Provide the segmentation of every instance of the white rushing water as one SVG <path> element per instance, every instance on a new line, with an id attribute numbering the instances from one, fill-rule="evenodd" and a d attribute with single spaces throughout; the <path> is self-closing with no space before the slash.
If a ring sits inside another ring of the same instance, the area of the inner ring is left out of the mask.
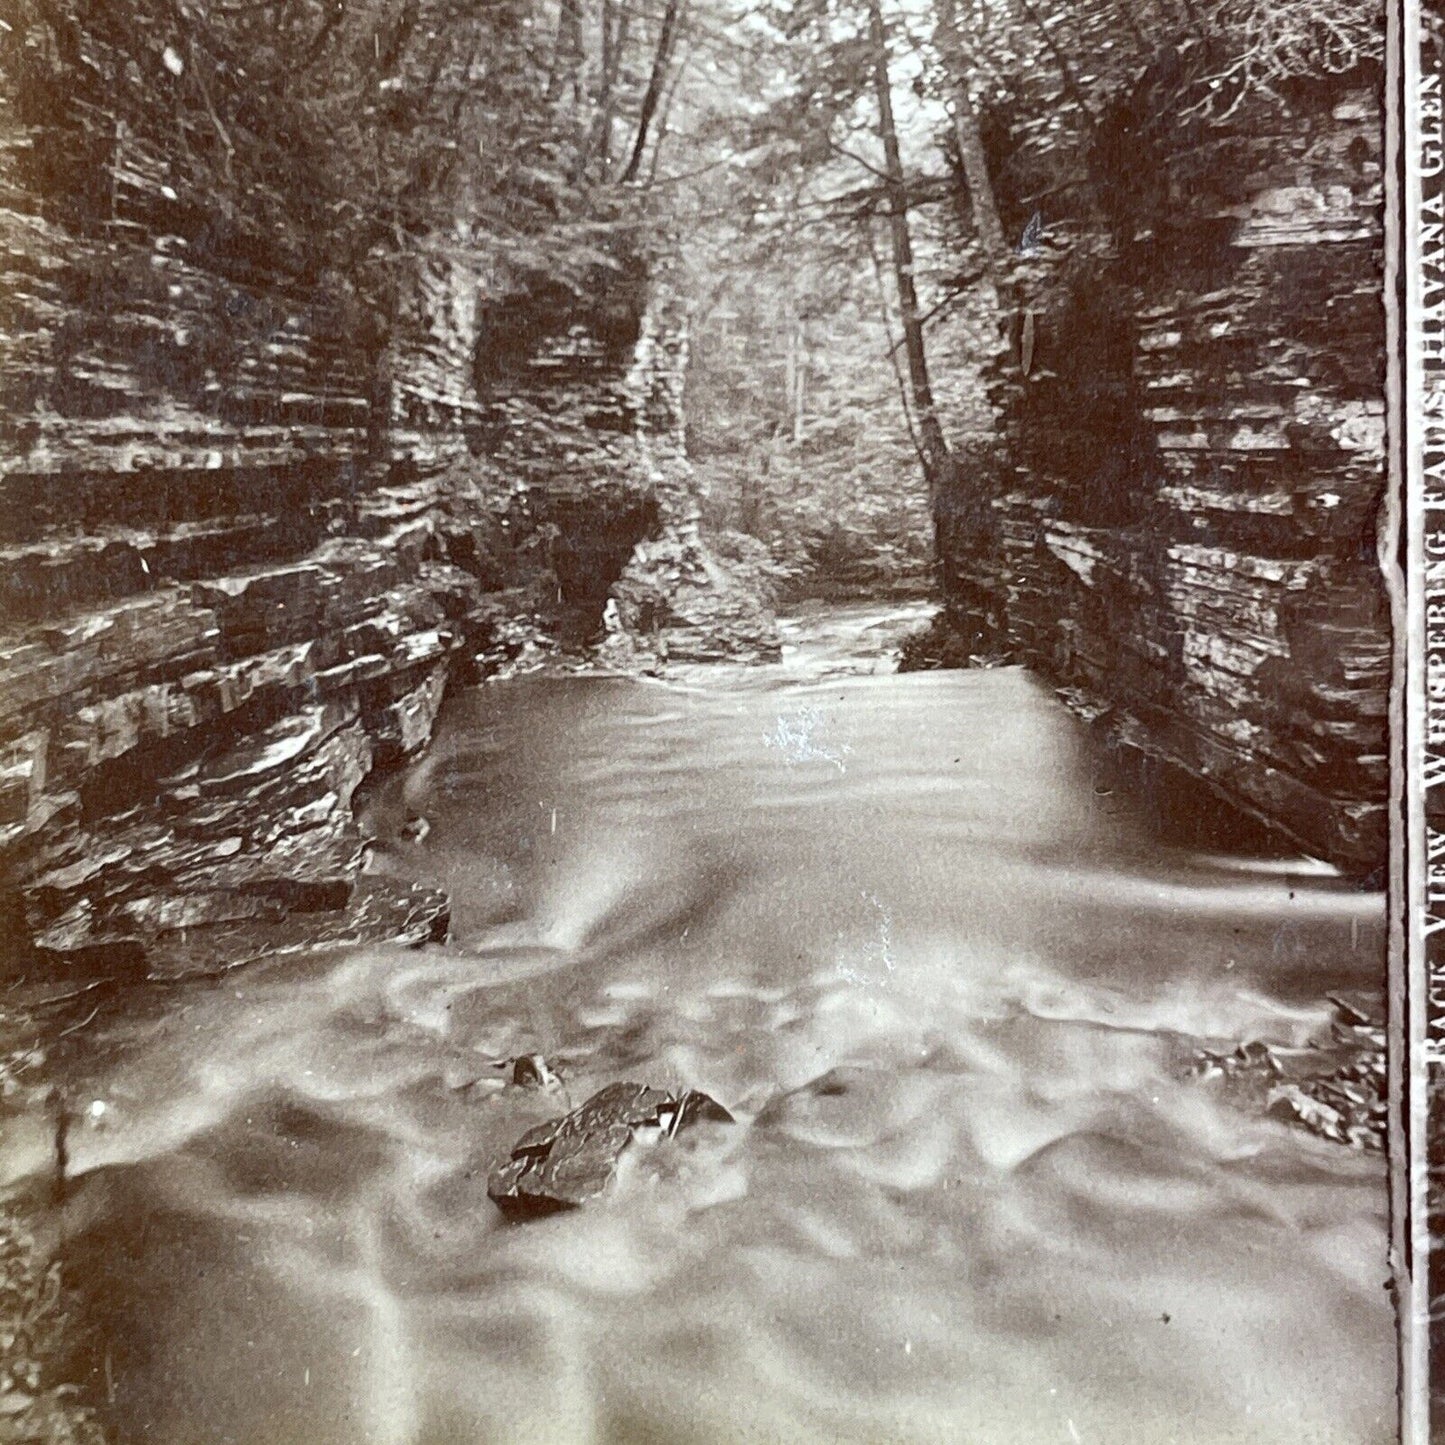
<path id="1" fill-rule="evenodd" d="M 456 905 L 451 944 L 292 959 L 144 997 L 111 1015 L 71 1088 L 104 1106 L 73 1132 L 76 1189 L 64 1219 L 90 1287 L 86 1324 L 126 1439 L 166 1445 L 475 1445 L 479 1442 L 911 1442 L 1369 1445 L 1392 1438 L 1394 1374 L 1383 1163 L 1235 1110 L 1178 1066 L 1198 1039 L 1301 1039 L 1324 1018 L 1326 988 L 1376 982 L 1382 970 L 1383 903 L 1310 866 L 1186 851 L 1159 833 L 1048 690 L 1020 670 L 873 676 L 871 655 L 921 612 L 910 607 L 809 613 L 778 668 L 694 670 L 678 681 L 527 677 L 455 694 L 429 755 L 373 798 L 383 866 L 446 885 Z M 579 1212 L 509 1227 L 485 1196 L 486 1170 L 526 1128 L 616 1079 L 706 1089 L 741 1120 L 630 1156 L 612 1193 Z M 536 1050 L 561 1068 L 566 1096 L 500 1088 L 490 1061 Z M 399 841 L 409 811 L 431 821 L 424 843 Z"/>

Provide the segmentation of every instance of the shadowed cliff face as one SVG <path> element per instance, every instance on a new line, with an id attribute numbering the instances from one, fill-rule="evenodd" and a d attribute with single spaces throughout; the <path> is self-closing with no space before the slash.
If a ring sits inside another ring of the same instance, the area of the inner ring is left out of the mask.
<path id="1" fill-rule="evenodd" d="M 1374 538 L 1384 467 L 1381 115 L 1372 77 L 1359 77 L 1291 96 L 1288 111 L 1254 101 L 1226 123 L 1188 123 L 1156 113 L 1162 93 L 1151 76 L 1107 113 L 1089 159 L 1094 219 L 1049 233 L 1049 201 L 1034 202 L 1066 162 L 1035 135 L 1000 156 L 1003 198 L 1020 225 L 1042 205 L 1043 247 L 1025 261 L 1012 345 L 993 370 L 1005 458 L 998 477 L 961 476 L 939 500 L 949 602 L 984 650 L 1003 645 L 1048 674 L 1119 740 L 1200 778 L 1318 855 L 1366 873 L 1384 862 L 1389 619 Z"/>
<path id="2" fill-rule="evenodd" d="M 553 563 L 562 597 L 576 608 L 579 641 L 601 632 L 606 604 L 616 582 L 621 577 L 639 542 L 657 532 L 660 520 L 656 500 L 631 497 L 609 505 L 605 497 L 593 505 L 563 504 L 554 509 L 559 534 L 553 549 Z"/>
<path id="3" fill-rule="evenodd" d="M 560 322 L 545 294 L 534 306 L 524 279 L 478 307 L 487 237 L 473 236 L 471 257 L 419 258 L 383 356 L 361 318 L 338 310 L 333 285 L 253 263 L 244 278 L 221 255 L 179 234 L 160 140 L 119 128 L 107 161 L 117 175 L 105 236 L 37 191 L 36 146 L 63 153 L 75 138 L 0 108 L 0 251 L 8 302 L 0 355 L 7 416 L 0 434 L 0 883 L 13 953 L 39 951 L 49 992 L 73 988 L 69 963 L 174 975 L 330 942 L 445 937 L 448 903 L 439 891 L 364 875 L 367 841 L 352 816 L 351 797 L 367 772 L 412 754 L 427 741 L 449 677 L 478 678 L 531 640 L 583 640 L 598 631 L 608 591 L 637 546 L 687 513 L 689 480 L 676 445 L 681 336 L 650 310 L 651 280 L 636 266 Z"/>

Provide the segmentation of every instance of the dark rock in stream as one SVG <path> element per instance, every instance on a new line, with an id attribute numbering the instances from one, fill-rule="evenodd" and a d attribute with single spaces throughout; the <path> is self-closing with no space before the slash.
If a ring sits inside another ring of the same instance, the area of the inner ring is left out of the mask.
<path id="1" fill-rule="evenodd" d="M 602 1193 L 613 1178 L 620 1157 L 638 1131 L 659 1131 L 662 1137 L 672 1137 L 699 1121 L 734 1122 L 732 1115 L 708 1095 L 693 1089 L 677 1095 L 635 1083 L 618 1082 L 604 1088 L 570 1113 L 529 1130 L 512 1149 L 510 1158 L 491 1171 L 487 1194 L 508 1219 L 524 1219 L 573 1208 Z"/>
<path id="2" fill-rule="evenodd" d="M 513 1086 L 532 1089 L 543 1089 L 560 1085 L 560 1077 L 541 1054 L 521 1055 L 511 1061 L 511 1082 Z"/>
<path id="3" fill-rule="evenodd" d="M 897 670 L 903 673 L 910 672 L 994 667 L 1009 664 L 1016 660 L 1012 650 L 1000 645 L 1001 637 L 996 622 L 985 628 L 961 614 L 955 616 L 942 609 L 924 626 L 905 637 L 899 649 Z"/>
<path id="4" fill-rule="evenodd" d="M 340 907 L 310 911 L 282 911 L 273 917 L 255 917 L 175 933 L 151 942 L 146 957 L 146 977 L 166 981 L 215 974 L 269 957 L 370 944 L 392 943 L 410 947 L 446 942 L 450 927 L 450 900 L 442 890 L 402 880 L 370 875 L 360 877 Z"/>

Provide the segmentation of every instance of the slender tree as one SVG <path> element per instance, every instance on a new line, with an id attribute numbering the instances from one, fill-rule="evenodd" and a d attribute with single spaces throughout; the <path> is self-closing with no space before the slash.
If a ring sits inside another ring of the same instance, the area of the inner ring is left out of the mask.
<path id="1" fill-rule="evenodd" d="M 955 0 L 935 0 L 938 25 L 938 48 L 948 69 L 951 89 L 953 131 L 969 192 L 973 218 L 988 270 L 1002 307 L 1010 284 L 1009 254 L 977 118 L 970 93 L 971 67 L 958 25 Z"/>
<path id="2" fill-rule="evenodd" d="M 682 12 L 682 0 L 667 0 L 647 86 L 640 108 L 634 142 L 629 160 L 621 179 L 625 183 L 633 183 L 638 176 L 647 143 L 649 131 L 663 97 Z"/>
<path id="3" fill-rule="evenodd" d="M 579 98 L 581 68 L 584 56 L 582 34 L 581 0 L 560 0 L 557 27 L 547 82 L 546 99 L 554 104 L 569 92 L 571 103 L 575 108 Z"/>
<path id="4" fill-rule="evenodd" d="M 619 83 L 626 55 L 632 14 L 629 0 L 601 0 L 599 23 L 601 58 L 597 107 L 591 132 L 579 156 L 575 174 L 578 181 L 583 180 L 596 158 L 601 181 L 610 180 L 612 136 L 617 117 Z"/>
<path id="5" fill-rule="evenodd" d="M 907 366 L 920 440 L 930 486 L 936 486 L 946 475 L 951 463 L 948 443 L 937 414 L 927 360 L 924 330 L 915 277 L 915 264 L 908 210 L 908 189 L 895 122 L 886 33 L 880 0 L 867 0 L 870 48 L 879 133 L 884 155 L 884 177 L 895 283 Z"/>

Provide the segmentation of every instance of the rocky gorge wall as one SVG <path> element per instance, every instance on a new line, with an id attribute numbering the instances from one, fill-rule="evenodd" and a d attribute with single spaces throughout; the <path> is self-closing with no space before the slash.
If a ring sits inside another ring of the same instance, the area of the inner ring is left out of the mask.
<path id="1" fill-rule="evenodd" d="M 1003 446 L 991 477 L 960 473 L 939 501 L 946 592 L 954 614 L 982 649 L 1007 649 L 1045 672 L 1075 707 L 1136 753 L 1189 774 L 1312 853 L 1361 874 L 1383 865 L 1386 843 L 1389 617 L 1376 538 L 1385 464 L 1381 107 L 1375 76 L 1358 75 L 1291 93 L 1287 108 L 1258 99 L 1224 121 L 1168 119 L 1157 74 L 1112 100 L 1081 147 L 1086 203 L 1060 224 L 1058 136 L 1017 127 L 995 140 L 1007 219 L 1020 230 L 1037 214 L 1042 240 L 1022 262 L 1013 332 L 991 375 Z"/>
<path id="2" fill-rule="evenodd" d="M 417 264 L 404 320 L 382 348 L 329 276 L 298 277 L 257 247 L 230 248 L 226 265 L 208 236 L 204 199 L 186 195 L 164 143 L 100 112 L 49 124 L 0 95 L 0 900 L 11 959 L 62 994 L 77 967 L 173 976 L 333 940 L 445 937 L 448 901 L 438 893 L 370 874 L 351 799 L 367 773 L 424 745 L 449 679 L 474 680 L 520 650 L 600 628 L 609 584 L 626 569 L 640 540 L 686 522 L 686 479 L 656 460 L 676 431 L 682 348 L 643 273 L 601 276 L 594 305 L 555 316 L 541 300 L 497 285 L 483 235 Z M 79 193 L 56 183 L 59 166 L 86 165 Z"/>

